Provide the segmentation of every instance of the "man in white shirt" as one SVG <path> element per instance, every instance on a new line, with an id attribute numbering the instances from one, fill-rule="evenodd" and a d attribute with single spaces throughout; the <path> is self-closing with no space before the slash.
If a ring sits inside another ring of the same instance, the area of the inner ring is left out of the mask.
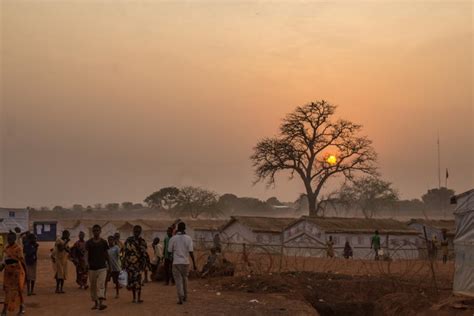
<path id="1" fill-rule="evenodd" d="M 196 269 L 195 259 L 193 253 L 193 242 L 190 236 L 186 235 L 185 232 L 186 227 L 184 222 L 180 222 L 178 225 L 177 234 L 170 239 L 168 247 L 168 251 L 172 254 L 173 261 L 172 270 L 177 289 L 178 300 L 178 304 L 183 304 L 187 299 L 187 287 L 189 268 L 189 261 L 188 256 L 191 257 L 194 270 Z"/>

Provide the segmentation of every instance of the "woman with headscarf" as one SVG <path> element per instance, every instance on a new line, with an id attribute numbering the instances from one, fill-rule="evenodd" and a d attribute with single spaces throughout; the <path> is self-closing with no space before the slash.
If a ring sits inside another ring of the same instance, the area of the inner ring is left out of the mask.
<path id="1" fill-rule="evenodd" d="M 142 277 L 143 271 L 149 266 L 150 262 L 148 254 L 146 241 L 141 237 L 142 227 L 136 224 L 133 229 L 133 235 L 127 239 L 124 246 L 125 248 L 124 252 L 123 265 L 128 275 L 128 280 L 127 289 L 132 291 L 133 295 L 132 303 L 142 303 L 141 295 Z"/>
<path id="2" fill-rule="evenodd" d="M 80 289 L 88 289 L 88 273 L 86 255 L 86 248 L 85 233 L 81 231 L 79 234 L 79 239 L 76 241 L 71 249 L 70 254 L 71 259 L 76 268 L 76 282 L 79 286 Z"/>
<path id="3" fill-rule="evenodd" d="M 4 250 L 4 261 L 1 266 L 2 271 L 4 269 L 4 283 L 3 287 L 5 292 L 5 301 L 1 316 L 7 315 L 7 311 L 12 312 L 19 306 L 19 314 L 24 314 L 23 297 L 23 290 L 25 282 L 26 273 L 25 272 L 25 265 L 22 248 L 17 243 L 17 238 L 15 232 L 10 232 L 7 236 L 7 240 L 8 244 Z"/>

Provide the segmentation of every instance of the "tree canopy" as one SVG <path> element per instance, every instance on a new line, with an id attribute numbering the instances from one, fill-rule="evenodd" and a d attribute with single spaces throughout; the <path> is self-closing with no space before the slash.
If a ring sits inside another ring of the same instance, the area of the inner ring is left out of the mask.
<path id="1" fill-rule="evenodd" d="M 163 208 L 169 210 L 170 210 L 177 205 L 177 200 L 180 193 L 179 189 L 175 187 L 165 187 L 153 193 L 147 197 L 144 201 L 150 208 L 154 208 L 159 209 Z"/>
<path id="2" fill-rule="evenodd" d="M 289 171 L 291 179 L 296 175 L 302 180 L 306 190 L 310 215 L 318 215 L 320 208 L 317 199 L 328 179 L 341 175 L 347 179 L 353 179 L 357 173 L 376 175 L 376 165 L 377 156 L 371 141 L 366 137 L 360 135 L 362 126 L 343 119 L 334 119 L 335 106 L 323 100 L 298 107 L 284 118 L 279 130 L 278 136 L 264 139 L 258 142 L 251 157 L 255 171 L 256 178 L 255 182 L 264 181 L 270 186 L 275 184 L 275 175 L 282 171 Z"/>
<path id="3" fill-rule="evenodd" d="M 205 215 L 209 217 L 217 217 L 221 213 L 218 207 L 218 195 L 214 192 L 198 187 L 187 186 L 180 189 L 176 201 L 176 205 L 174 208 L 174 210 L 178 216 L 189 216 L 192 218 L 196 218 L 202 215 Z"/>
<path id="4" fill-rule="evenodd" d="M 361 211 L 365 218 L 371 218 L 379 211 L 394 208 L 395 204 L 398 200 L 398 193 L 392 188 L 392 184 L 377 177 L 362 177 L 364 178 L 355 179 L 352 183 L 343 185 L 339 194 L 339 203 L 341 203 L 347 207 Z"/>

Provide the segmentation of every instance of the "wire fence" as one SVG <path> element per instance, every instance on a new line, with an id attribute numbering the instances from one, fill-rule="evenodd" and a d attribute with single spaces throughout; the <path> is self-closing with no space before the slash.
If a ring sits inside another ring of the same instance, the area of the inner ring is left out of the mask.
<path id="1" fill-rule="evenodd" d="M 437 257 L 430 255 L 427 247 L 409 247 L 405 244 L 397 247 L 389 247 L 384 249 L 384 255 L 378 260 L 374 260 L 375 252 L 369 247 L 357 247 L 353 250 L 361 255 L 354 259 L 346 259 L 342 257 L 343 247 L 335 247 L 335 257 L 327 257 L 327 247 L 321 247 L 295 246 L 289 247 L 282 245 L 268 245 L 256 243 L 240 243 L 228 242 L 222 244 L 222 256 L 234 265 L 234 275 L 263 274 L 294 272 L 309 272 L 332 273 L 356 276 L 372 276 L 390 278 L 394 285 L 401 287 L 404 280 L 418 281 L 420 285 L 425 284 L 433 285 L 433 293 L 438 291 L 439 287 L 443 288 L 449 286 L 454 272 L 454 265 L 451 260 L 445 264 Z M 196 251 L 198 255 L 198 262 L 204 263 L 213 246 L 212 242 L 198 242 L 196 244 Z"/>

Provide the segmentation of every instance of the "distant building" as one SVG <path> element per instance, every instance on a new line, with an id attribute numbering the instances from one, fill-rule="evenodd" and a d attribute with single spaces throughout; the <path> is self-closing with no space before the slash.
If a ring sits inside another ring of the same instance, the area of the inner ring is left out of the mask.
<path id="1" fill-rule="evenodd" d="M 176 224 L 181 220 L 179 219 L 174 220 L 168 219 L 165 219 L 161 220 L 144 220 L 144 221 L 149 228 L 149 230 L 144 232 L 145 239 L 151 241 L 158 236 L 162 242 L 166 236 L 167 229 L 174 224 L 178 225 Z"/>
<path id="2" fill-rule="evenodd" d="M 454 240 L 455 256 L 455 270 L 453 286 L 453 290 L 455 294 L 459 294 L 474 297 L 474 213 L 474 189 L 455 196 L 451 200 L 452 204 L 456 204 L 456 208 L 454 212 L 456 225 L 456 232 Z"/>
<path id="3" fill-rule="evenodd" d="M 309 217 L 305 216 L 296 220 L 285 228 L 283 235 L 283 241 L 286 255 L 315 256 L 323 257 L 326 256 L 326 243 L 332 235 L 336 256 L 342 257 L 342 251 L 347 240 L 353 249 L 354 258 L 369 259 L 373 258 L 373 252 L 370 248 L 371 244 L 371 239 L 377 229 L 381 238 L 381 242 L 382 250 L 387 253 L 393 258 L 406 258 L 415 259 L 419 257 L 418 246 L 418 232 L 408 227 L 405 223 L 391 219 L 340 218 L 338 217 Z"/>
<path id="4" fill-rule="evenodd" d="M 216 234 L 220 233 L 221 228 L 229 221 L 227 220 L 203 219 L 191 219 L 187 220 L 184 220 L 187 228 L 186 231 L 188 235 L 192 237 L 196 244 L 196 247 L 201 248 L 212 248 L 213 244 L 213 239 Z"/>
<path id="5" fill-rule="evenodd" d="M 282 232 L 287 226 L 295 220 L 295 218 L 276 218 L 264 217 L 242 216 L 232 216 L 230 220 L 223 227 L 221 231 L 221 238 L 223 243 L 236 244 L 252 244 L 268 246 L 280 246 L 282 243 Z"/>
<path id="6" fill-rule="evenodd" d="M 442 239 L 443 235 L 442 236 L 444 229 L 446 232 L 448 237 L 452 238 L 455 234 L 455 220 L 436 220 L 416 219 L 412 219 L 408 222 L 408 226 L 418 231 L 424 239 L 424 235 L 423 226 L 425 226 L 428 238 L 435 236 L 440 240 Z"/>
<path id="7" fill-rule="evenodd" d="M 18 226 L 22 232 L 29 230 L 29 212 L 27 209 L 11 208 L 0 208 L 0 234 L 7 234 L 9 231 L 13 231 Z"/>

